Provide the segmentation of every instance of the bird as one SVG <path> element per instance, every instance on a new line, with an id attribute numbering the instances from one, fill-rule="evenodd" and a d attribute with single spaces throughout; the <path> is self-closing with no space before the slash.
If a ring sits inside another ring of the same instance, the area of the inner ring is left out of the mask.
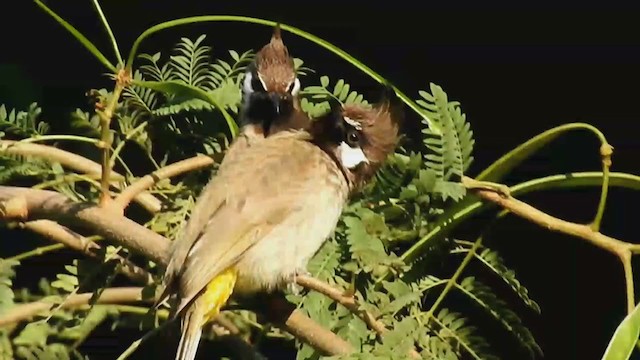
<path id="1" fill-rule="evenodd" d="M 241 152 L 252 144 L 281 131 L 292 129 L 301 129 L 309 126 L 310 120 L 306 114 L 301 110 L 298 94 L 300 89 L 300 83 L 295 70 L 293 59 L 282 39 L 280 25 L 275 24 L 270 41 L 259 50 L 251 63 L 247 66 L 242 84 L 242 103 L 239 113 L 240 134 L 230 145 L 224 155 L 222 163 L 232 162 L 237 153 Z M 156 307 L 165 300 L 173 289 L 175 270 L 173 266 L 169 266 L 160 288 L 160 294 L 156 302 Z M 178 235 L 177 240 L 172 242 L 171 252 L 183 253 L 190 248 L 192 244 L 197 238 L 183 233 Z M 207 205 L 197 201 L 189 225 L 189 229 L 203 229 L 208 219 L 196 216 L 202 212 L 198 208 Z M 207 198 L 208 187 L 204 188 L 200 197 Z"/>
<path id="2" fill-rule="evenodd" d="M 179 247 L 171 253 L 167 271 L 175 282 L 176 301 L 171 311 L 173 319 L 181 318 L 181 336 L 175 360 L 194 360 L 202 333 L 202 327 L 216 316 L 231 296 L 246 297 L 262 292 L 268 293 L 285 288 L 294 281 L 296 275 L 305 271 L 308 262 L 334 230 L 349 197 L 367 183 L 397 145 L 399 124 L 402 119 L 401 107 L 392 89 L 387 88 L 386 95 L 380 102 L 370 107 L 363 105 L 335 105 L 324 115 L 312 121 L 304 129 L 289 129 L 273 134 L 237 153 L 233 160 L 222 162 L 216 175 L 205 187 L 206 197 L 200 197 L 190 218 L 179 241 L 186 241 L 191 247 Z M 204 227 L 191 225 L 205 223 Z"/>
<path id="3" fill-rule="evenodd" d="M 308 126 L 309 118 L 302 112 L 298 95 L 301 87 L 301 83 L 296 73 L 293 59 L 282 39 L 280 25 L 276 24 L 269 42 L 258 51 L 253 61 L 247 66 L 242 83 L 242 92 L 243 96 L 241 109 L 239 113 L 239 121 L 241 129 L 242 144 L 261 139 L 279 131 L 293 128 L 298 129 Z"/>

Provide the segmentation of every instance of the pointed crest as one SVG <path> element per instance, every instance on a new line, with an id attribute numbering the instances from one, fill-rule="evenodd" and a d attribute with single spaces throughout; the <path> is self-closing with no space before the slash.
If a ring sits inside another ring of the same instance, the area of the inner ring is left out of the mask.
<path id="1" fill-rule="evenodd" d="M 294 81 L 296 77 L 293 60 L 290 56 L 287 48 L 282 41 L 280 24 L 278 23 L 274 26 L 272 35 L 269 43 L 263 46 L 261 50 L 256 55 L 255 62 L 257 71 L 265 83 L 268 91 L 286 93 L 288 87 Z"/>

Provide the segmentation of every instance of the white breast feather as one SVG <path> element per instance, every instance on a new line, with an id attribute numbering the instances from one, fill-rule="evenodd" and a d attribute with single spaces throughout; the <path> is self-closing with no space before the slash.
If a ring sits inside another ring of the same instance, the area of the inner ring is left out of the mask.
<path id="1" fill-rule="evenodd" d="M 342 202 L 337 199 L 334 191 L 326 191 L 325 193 L 310 197 L 308 204 L 302 204 L 300 211 L 294 212 L 284 221 L 276 227 L 256 245 L 246 252 L 238 264 L 239 274 L 234 293 L 239 294 L 245 294 L 260 290 L 272 290 L 292 278 L 296 271 L 306 269 L 307 263 L 318 250 L 327 238 L 332 235 L 342 211 Z"/>

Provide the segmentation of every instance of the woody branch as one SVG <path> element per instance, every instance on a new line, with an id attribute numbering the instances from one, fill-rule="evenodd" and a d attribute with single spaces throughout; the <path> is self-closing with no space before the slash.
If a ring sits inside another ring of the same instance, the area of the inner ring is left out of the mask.
<path id="1" fill-rule="evenodd" d="M 57 192 L 17 187 L 0 186 L 0 219 L 7 221 L 25 221 L 29 222 L 44 219 L 53 220 L 62 225 L 86 228 L 101 236 L 111 239 L 141 254 L 161 265 L 165 265 L 168 255 L 169 240 L 137 223 L 112 211 L 108 211 L 92 204 L 73 202 Z M 300 310 L 291 309 L 278 318 L 274 319 L 278 325 L 322 352 L 335 355 L 347 353 L 353 350 L 349 343 L 345 341 L 330 331 L 323 328 L 305 315 Z"/>

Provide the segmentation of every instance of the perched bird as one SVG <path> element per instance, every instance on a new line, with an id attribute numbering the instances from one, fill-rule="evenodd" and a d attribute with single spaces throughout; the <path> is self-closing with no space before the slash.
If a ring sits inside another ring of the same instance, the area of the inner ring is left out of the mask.
<path id="1" fill-rule="evenodd" d="M 293 60 L 282 40 L 279 24 L 274 27 L 270 42 L 259 50 L 245 73 L 242 87 L 243 99 L 239 115 L 240 134 L 226 151 L 222 165 L 233 160 L 236 154 L 256 142 L 261 140 L 270 135 L 284 130 L 306 128 L 311 121 L 300 108 L 299 100 L 297 96 L 300 88 L 300 82 L 296 75 Z M 178 269 L 172 265 L 167 268 L 157 305 L 165 300 L 174 289 L 175 279 Z M 172 244 L 172 252 L 184 255 L 198 238 L 194 235 L 183 231 Z M 202 211 L 198 208 L 208 205 L 198 201 L 192 213 L 189 225 L 190 232 L 202 230 L 208 221 L 207 217 L 198 217 Z M 205 187 L 199 198 L 208 198 L 209 187 Z"/>
<path id="2" fill-rule="evenodd" d="M 176 247 L 171 255 L 166 274 L 175 281 L 177 301 L 172 313 L 181 319 L 182 334 L 176 356 L 176 360 L 194 360 L 199 343 L 203 325 L 214 318 L 232 294 L 242 297 L 282 289 L 295 281 L 296 274 L 306 271 L 306 265 L 322 244 L 333 232 L 349 196 L 367 182 L 396 146 L 398 138 L 399 105 L 393 94 L 371 108 L 351 105 L 338 108 L 315 120 L 304 130 L 281 131 L 266 138 L 235 154 L 234 158 L 221 164 L 216 177 L 206 186 L 181 236 L 190 247 Z M 204 227 L 194 226 L 204 223 Z"/>

